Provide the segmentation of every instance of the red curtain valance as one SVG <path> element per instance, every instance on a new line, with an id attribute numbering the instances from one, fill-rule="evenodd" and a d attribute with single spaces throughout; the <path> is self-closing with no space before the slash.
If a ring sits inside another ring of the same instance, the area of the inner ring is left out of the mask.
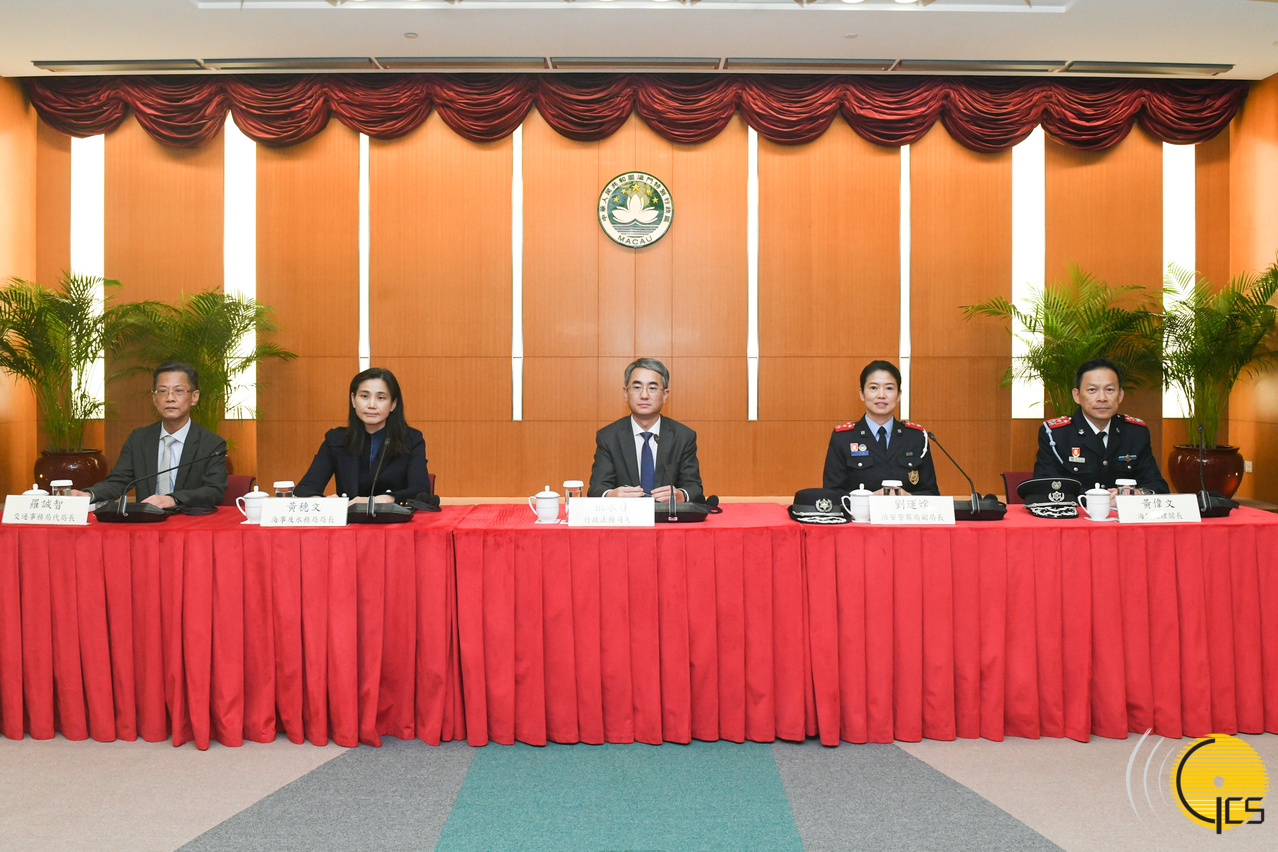
<path id="1" fill-rule="evenodd" d="M 1000 151 L 1021 141 L 1039 124 L 1058 142 L 1075 149 L 1102 150 L 1121 142 L 1137 121 L 1153 138 L 1184 145 L 1210 139 L 1227 126 L 1242 104 L 1250 84 L 1244 81 L 918 77 L 666 75 L 505 75 L 381 74 L 373 75 L 209 76 L 25 78 L 26 91 L 43 121 L 74 137 L 113 131 L 131 110 L 152 138 L 172 147 L 199 147 L 217 135 L 229 108 L 242 131 L 261 144 L 280 147 L 305 141 L 324 129 L 331 116 L 355 130 L 380 139 L 397 138 L 420 126 L 434 109 L 456 133 L 476 141 L 494 141 L 512 133 L 534 106 L 556 131 L 575 140 L 598 140 L 611 135 L 635 112 L 660 136 L 677 143 L 702 143 L 719 133 L 737 110 L 765 139 L 797 145 L 821 136 L 838 114 L 862 137 L 879 145 L 897 146 L 918 141 L 938 120 L 958 142 L 977 151 Z"/>

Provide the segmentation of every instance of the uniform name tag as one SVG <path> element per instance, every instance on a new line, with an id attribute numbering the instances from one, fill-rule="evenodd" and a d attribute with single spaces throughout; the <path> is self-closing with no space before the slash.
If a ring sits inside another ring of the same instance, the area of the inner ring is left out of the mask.
<path id="1" fill-rule="evenodd" d="M 1202 522 L 1196 494 L 1158 494 L 1156 495 L 1120 495 L 1115 498 L 1119 523 L 1195 523 Z"/>
<path id="2" fill-rule="evenodd" d="M 35 495 L 8 495 L 5 500 L 3 523 L 9 524 L 64 525 L 85 526 L 91 498 L 86 497 Z"/>
<path id="3" fill-rule="evenodd" d="M 872 495 L 869 499 L 871 524 L 894 525 L 906 524 L 915 525 L 955 525 L 953 497 L 926 495 L 885 496 Z"/>
<path id="4" fill-rule="evenodd" d="M 262 499 L 261 527 L 324 527 L 345 526 L 349 501 L 344 496 L 314 498 L 270 497 Z"/>
<path id="5" fill-rule="evenodd" d="M 596 498 L 582 497 L 573 497 L 568 504 L 568 526 L 574 527 L 654 527 L 654 513 L 655 501 L 652 497 L 640 498 L 600 497 Z"/>

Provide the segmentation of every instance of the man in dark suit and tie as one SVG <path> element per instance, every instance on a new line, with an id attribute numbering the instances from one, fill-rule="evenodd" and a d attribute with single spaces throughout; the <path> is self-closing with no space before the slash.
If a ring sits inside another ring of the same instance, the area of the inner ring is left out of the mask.
<path id="1" fill-rule="evenodd" d="M 624 393 L 631 415 L 615 421 L 597 432 L 595 454 L 588 491 L 588 496 L 629 497 L 653 496 L 658 502 L 669 502 L 673 489 L 677 501 L 689 502 L 703 496 L 697 453 L 695 432 L 677 421 L 661 417 L 660 412 L 669 395 L 669 372 L 659 360 L 640 357 L 626 368 Z"/>
<path id="2" fill-rule="evenodd" d="M 116 464 L 107 478 L 86 491 L 72 493 L 90 496 L 95 503 L 120 498 L 130 482 L 137 479 L 136 496 L 140 501 L 162 508 L 202 506 L 215 507 L 221 502 L 227 486 L 224 440 L 190 420 L 190 410 L 199 398 L 198 373 L 192 366 L 171 360 L 160 365 L 153 371 L 153 402 L 161 418 L 159 422 L 134 430 L 125 441 Z M 205 460 L 167 473 L 157 472 L 197 459 Z M 223 451 L 215 457 L 207 458 L 219 450 Z"/>

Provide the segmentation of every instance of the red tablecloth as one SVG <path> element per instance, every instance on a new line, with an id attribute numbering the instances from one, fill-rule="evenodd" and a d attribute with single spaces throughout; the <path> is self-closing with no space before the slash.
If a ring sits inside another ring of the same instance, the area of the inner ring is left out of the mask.
<path id="1" fill-rule="evenodd" d="M 566 525 L 537 526 L 529 508 L 518 505 L 476 507 L 455 529 L 459 628 L 469 743 L 628 742 L 802 739 L 810 732 L 811 699 L 805 623 L 800 529 L 778 504 L 733 504 L 704 523 L 633 529 L 569 529 Z"/>
<path id="2" fill-rule="evenodd" d="M 0 729 L 9 738 L 50 738 L 58 731 L 68 738 L 165 740 L 207 747 L 211 738 L 227 745 L 272 740 L 280 729 L 294 742 L 379 743 L 382 734 L 433 742 L 464 737 L 454 612 L 452 527 L 471 507 L 449 507 L 439 514 L 420 513 L 410 524 L 306 530 L 265 529 L 242 525 L 234 508 L 206 517 L 174 516 L 161 525 L 89 525 L 83 528 L 0 527 Z"/>
<path id="3" fill-rule="evenodd" d="M 1120 737 L 1150 729 L 1167 737 L 1278 730 L 1278 517 L 1246 508 L 1201 524 L 1168 526 L 1037 519 L 1013 505 L 1004 521 L 933 528 L 861 526 L 805 527 L 804 542 L 808 586 L 812 668 L 819 733 L 823 743 L 1017 736 Z"/>

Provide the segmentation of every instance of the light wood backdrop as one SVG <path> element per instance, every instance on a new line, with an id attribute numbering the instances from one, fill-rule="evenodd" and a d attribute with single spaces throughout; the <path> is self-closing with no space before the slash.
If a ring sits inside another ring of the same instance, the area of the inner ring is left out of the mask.
<path id="1" fill-rule="evenodd" d="M 717 138 L 697 147 L 669 144 L 633 118 L 610 139 L 587 144 L 560 137 L 534 112 L 523 127 L 523 420 L 512 421 L 510 258 L 512 140 L 478 145 L 455 135 L 435 117 L 407 138 L 370 142 L 370 304 L 372 361 L 398 373 L 409 421 L 424 432 L 441 493 L 452 496 L 515 496 L 589 474 L 595 430 L 624 414 L 621 370 L 639 354 L 662 358 L 673 372 L 668 414 L 697 429 L 706 490 L 718 494 L 779 495 L 818 483 L 831 428 L 862 413 L 855 381 L 864 362 L 899 356 L 899 150 L 868 144 L 839 121 L 817 141 L 799 147 L 759 141 L 759 420 L 747 421 L 746 228 L 747 130 L 739 117 Z M 998 472 L 1032 466 L 1037 421 L 1011 420 L 1009 391 L 997 381 L 1010 356 L 1009 336 L 993 322 L 964 322 L 959 306 L 1011 291 L 1011 154 L 977 154 L 957 144 L 939 127 L 911 149 L 911 417 L 936 432 L 986 492 L 1002 492 Z M 236 466 L 265 482 L 301 476 L 326 429 L 344 424 L 349 379 L 358 369 L 358 135 L 336 122 L 308 143 L 284 149 L 258 148 L 258 299 L 275 307 L 283 330 L 277 340 L 302 356 L 293 363 L 264 366 L 257 425 L 236 426 Z M 125 297 L 167 298 L 221 284 L 222 140 L 192 153 L 163 149 L 128 120 L 107 139 L 107 274 L 125 281 Z M 1071 262 L 1119 284 L 1161 282 L 1161 146 L 1138 130 L 1109 152 L 1087 155 L 1047 142 L 1047 280 L 1061 280 Z M 1261 215 L 1242 208 L 1238 182 L 1272 172 L 1270 113 L 1278 114 L 1278 91 L 1254 95 L 1232 133 L 1198 149 L 1199 266 L 1221 280 L 1238 264 L 1237 222 Z M 598 191 L 611 177 L 633 168 L 657 174 L 674 193 L 675 226 L 662 240 L 640 251 L 617 246 L 600 231 L 594 212 Z M 68 263 L 69 144 L 41 125 L 29 157 L 38 164 L 34 268 L 47 280 Z M 103 434 L 111 459 L 129 428 L 151 418 L 146 399 L 119 385 L 109 392 L 119 417 Z M 1138 393 L 1125 408 L 1152 421 L 1159 458 L 1180 424 L 1162 423 L 1156 394 Z M 1255 450 L 1272 413 L 1249 399 L 1233 425 Z M 967 487 L 944 458 L 936 459 L 942 491 L 959 493 Z M 22 126 L 11 105 L 0 124 Z"/>

